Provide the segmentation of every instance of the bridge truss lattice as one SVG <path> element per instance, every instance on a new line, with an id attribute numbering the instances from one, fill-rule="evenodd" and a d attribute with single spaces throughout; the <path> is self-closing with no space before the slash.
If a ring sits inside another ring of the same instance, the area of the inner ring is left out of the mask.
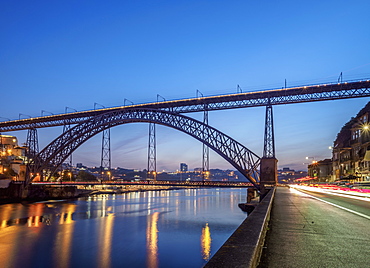
<path id="1" fill-rule="evenodd" d="M 185 133 L 205 144 L 226 160 L 240 172 L 257 188 L 259 188 L 259 168 L 260 157 L 238 142 L 227 135 L 214 128 L 199 121 L 181 114 L 173 113 L 161 110 L 149 109 L 124 109 L 105 113 L 89 119 L 81 123 L 76 125 L 58 137 L 43 149 L 34 160 L 32 174 L 42 173 L 43 170 L 50 169 L 49 176 L 56 170 L 70 154 L 86 141 L 95 135 L 109 128 L 120 125 L 129 123 L 140 122 L 154 123 L 164 125 L 176 129 Z M 34 179 L 31 177 L 27 183 Z"/>

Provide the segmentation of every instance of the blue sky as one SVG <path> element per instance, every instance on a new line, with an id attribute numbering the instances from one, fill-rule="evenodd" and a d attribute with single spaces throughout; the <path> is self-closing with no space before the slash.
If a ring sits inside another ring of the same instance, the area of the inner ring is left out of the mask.
<path id="1" fill-rule="evenodd" d="M 18 119 L 20 113 L 38 117 L 43 110 L 56 114 L 64 112 L 67 106 L 79 111 L 93 108 L 95 102 L 107 107 L 122 105 L 125 98 L 136 103 L 156 101 L 157 93 L 169 100 L 194 97 L 198 89 L 206 96 L 236 92 L 237 84 L 245 91 L 282 87 L 286 78 L 288 86 L 336 81 L 341 71 L 345 80 L 370 77 L 370 30 L 370 1 L 244 1 L 0 1 L 0 78 L 1 100 L 0 118 Z M 274 106 L 276 149 L 279 167 L 305 169 L 306 156 L 322 159 L 331 157 L 329 148 L 342 126 L 370 100 L 358 99 L 278 106 Z M 265 108 L 261 107 L 209 113 L 209 123 L 244 144 L 258 155 L 262 155 Z M 202 147 L 200 143 L 174 130 L 158 126 L 157 135 L 157 170 L 177 170 L 180 162 L 187 162 L 190 169 L 202 166 Z M 129 124 L 112 129 L 112 166 L 143 169 L 147 166 L 148 125 L 143 124 Z M 73 155 L 74 161 L 91 166 L 100 164 L 101 136 L 96 136 L 79 148 Z M 61 127 L 39 130 L 40 147 L 44 146 L 62 132 Z M 227 162 L 211 153 L 211 168 L 232 168 Z M 9 133 L 19 137 L 20 143 L 25 141 L 26 131 Z M 190 114 L 196 118 L 201 119 L 201 114 Z"/>

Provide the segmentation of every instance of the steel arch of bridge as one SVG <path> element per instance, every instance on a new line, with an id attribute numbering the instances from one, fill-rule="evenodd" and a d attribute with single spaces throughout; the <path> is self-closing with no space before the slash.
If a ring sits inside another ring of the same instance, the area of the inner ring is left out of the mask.
<path id="1" fill-rule="evenodd" d="M 260 162 L 260 157 L 258 156 L 243 145 L 220 131 L 199 121 L 184 115 L 161 110 L 151 109 L 123 109 L 105 113 L 94 117 L 76 125 L 58 137 L 48 145 L 38 154 L 30 165 L 30 169 L 33 174 L 40 173 L 44 170 L 51 167 L 51 174 L 58 168 L 71 153 L 90 138 L 106 129 L 116 126 L 129 123 L 141 122 L 156 123 L 176 129 L 189 135 L 205 144 L 226 160 L 240 172 L 259 190 L 259 178 L 258 169 Z M 27 183 L 33 180 L 32 176 Z"/>

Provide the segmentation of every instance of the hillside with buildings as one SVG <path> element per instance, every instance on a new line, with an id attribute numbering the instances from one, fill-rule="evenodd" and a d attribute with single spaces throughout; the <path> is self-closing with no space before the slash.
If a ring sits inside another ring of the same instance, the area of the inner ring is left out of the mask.
<path id="1" fill-rule="evenodd" d="M 332 159 L 327 159 L 319 161 L 315 161 L 308 166 L 308 175 L 316 181 L 326 181 L 331 182 L 340 180 L 355 181 L 370 181 L 370 126 L 369 122 L 370 102 L 359 111 L 357 115 L 353 117 L 346 123 L 343 126 L 337 135 L 332 147 Z"/>

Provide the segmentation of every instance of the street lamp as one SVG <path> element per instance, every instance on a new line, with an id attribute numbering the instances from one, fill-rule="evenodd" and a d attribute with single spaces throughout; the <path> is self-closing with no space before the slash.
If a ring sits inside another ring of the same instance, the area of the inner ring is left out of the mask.
<path id="1" fill-rule="evenodd" d="M 311 157 L 307 156 L 306 157 L 307 160 L 312 159 L 312 163 L 317 163 L 317 161 L 315 161 L 315 157 Z"/>

